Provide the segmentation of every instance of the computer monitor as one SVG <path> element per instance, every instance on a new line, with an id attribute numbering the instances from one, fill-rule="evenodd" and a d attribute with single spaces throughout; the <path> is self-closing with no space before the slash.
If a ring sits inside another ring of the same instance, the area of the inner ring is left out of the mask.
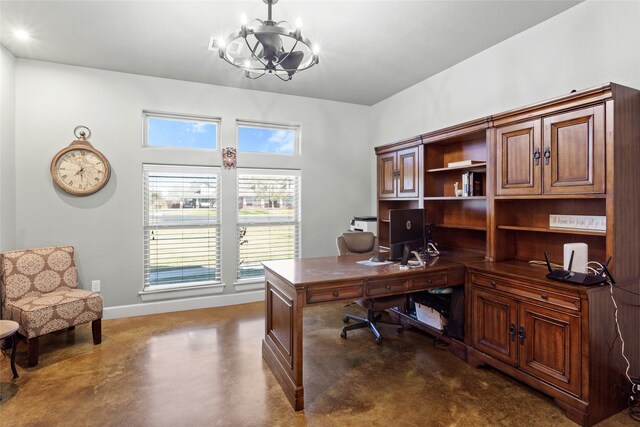
<path id="1" fill-rule="evenodd" d="M 404 246 L 408 245 L 411 250 L 416 250 L 421 247 L 424 247 L 424 209 L 393 209 L 389 211 L 389 217 L 390 221 L 389 230 L 390 259 L 394 260 L 401 259 Z"/>

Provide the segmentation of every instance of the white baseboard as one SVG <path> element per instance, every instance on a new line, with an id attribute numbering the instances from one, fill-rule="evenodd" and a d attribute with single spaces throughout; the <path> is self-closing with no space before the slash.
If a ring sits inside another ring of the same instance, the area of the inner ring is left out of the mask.
<path id="1" fill-rule="evenodd" d="M 103 319 L 111 319 L 180 311 L 241 304 L 260 301 L 264 301 L 265 293 L 262 289 L 258 291 L 247 292 L 225 295 L 218 295 L 194 298 L 189 298 L 167 301 L 156 301 L 137 304 L 109 307 L 104 308 Z"/>

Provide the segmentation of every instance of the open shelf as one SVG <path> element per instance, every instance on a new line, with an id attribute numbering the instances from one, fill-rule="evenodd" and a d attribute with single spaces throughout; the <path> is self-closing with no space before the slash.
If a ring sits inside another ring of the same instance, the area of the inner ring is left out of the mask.
<path id="1" fill-rule="evenodd" d="M 437 223 L 427 224 L 431 226 L 442 228 L 462 229 L 465 230 L 486 231 L 486 226 L 460 225 L 462 224 L 446 224 L 442 223 L 438 224 Z"/>
<path id="2" fill-rule="evenodd" d="M 573 229 L 557 228 L 543 227 L 523 226 L 499 225 L 497 227 L 498 229 L 509 230 L 530 231 L 535 232 L 553 233 L 570 234 L 578 235 L 599 236 L 606 236 L 606 231 L 590 230 Z"/>
<path id="3" fill-rule="evenodd" d="M 483 162 L 481 163 L 477 163 L 470 165 L 450 167 L 430 169 L 427 170 L 428 173 L 441 172 L 451 171 L 456 170 L 471 170 L 486 171 L 486 167 L 487 163 Z"/>
<path id="4" fill-rule="evenodd" d="M 424 200 L 435 201 L 444 200 L 442 201 L 455 200 L 459 201 L 468 200 L 486 200 L 486 196 L 475 196 L 463 197 L 447 196 L 441 197 L 443 196 L 439 196 L 435 197 L 424 197 Z"/>

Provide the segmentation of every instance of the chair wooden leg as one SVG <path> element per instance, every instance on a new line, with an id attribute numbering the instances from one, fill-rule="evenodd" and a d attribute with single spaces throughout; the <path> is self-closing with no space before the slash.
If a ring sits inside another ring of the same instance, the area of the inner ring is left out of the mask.
<path id="1" fill-rule="evenodd" d="M 101 334 L 101 319 L 97 319 L 93 321 L 92 322 L 92 332 L 94 345 L 96 345 L 100 344 L 102 339 Z"/>
<path id="2" fill-rule="evenodd" d="M 27 339 L 28 349 L 28 367 L 35 367 L 38 363 L 38 337 L 37 337 Z"/>
<path id="3" fill-rule="evenodd" d="M 13 379 L 17 379 L 19 376 L 16 369 L 15 364 L 15 359 L 17 343 L 17 337 L 15 333 L 11 338 L 12 340 L 12 347 L 11 362 L 10 362 L 13 375 Z"/>

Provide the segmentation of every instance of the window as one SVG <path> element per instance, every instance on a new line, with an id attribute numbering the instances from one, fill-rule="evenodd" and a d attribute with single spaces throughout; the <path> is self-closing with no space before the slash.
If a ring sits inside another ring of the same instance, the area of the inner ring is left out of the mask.
<path id="1" fill-rule="evenodd" d="M 144 123 L 145 129 L 145 146 L 149 147 L 174 148 L 209 149 L 213 150 L 217 149 L 219 119 L 196 117 L 163 114 L 144 112 L 145 119 Z"/>
<path id="2" fill-rule="evenodd" d="M 299 126 L 292 126 L 257 124 L 253 124 L 249 122 L 238 122 L 238 132 L 237 139 L 239 152 L 248 152 L 278 154 L 291 156 L 298 153 L 299 131 Z"/>
<path id="3" fill-rule="evenodd" d="M 282 170 L 264 170 L 238 169 L 238 215 L 237 219 L 238 253 L 237 280 L 262 278 L 264 273 L 261 261 L 296 258 L 300 256 L 300 171 Z"/>
<path id="4" fill-rule="evenodd" d="M 220 283 L 220 243 L 219 188 L 220 174 L 218 168 L 150 165 L 144 165 L 144 282 L 145 290 L 151 290 L 216 283 Z"/>

